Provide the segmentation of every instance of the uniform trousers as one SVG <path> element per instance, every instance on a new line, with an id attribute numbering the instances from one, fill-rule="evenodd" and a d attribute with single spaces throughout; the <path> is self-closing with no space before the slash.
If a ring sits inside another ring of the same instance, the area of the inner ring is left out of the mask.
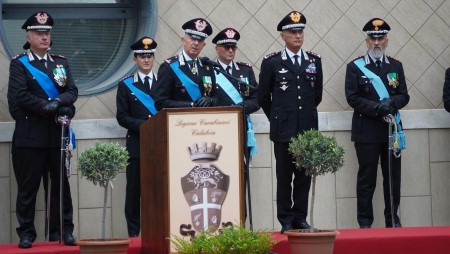
<path id="1" fill-rule="evenodd" d="M 289 142 L 274 142 L 274 151 L 276 162 L 277 190 L 277 218 L 282 226 L 289 225 L 293 226 L 294 228 L 300 223 L 306 221 L 308 206 L 308 200 L 311 181 L 311 177 L 305 175 L 305 169 L 298 170 L 295 166 L 293 156 L 288 152 Z"/>
<path id="2" fill-rule="evenodd" d="M 34 223 L 36 198 L 40 185 L 41 180 L 44 176 L 44 184 L 46 181 L 46 175 L 50 172 L 51 186 L 50 233 L 59 233 L 59 202 L 60 160 L 61 152 L 59 148 L 34 148 L 12 147 L 12 159 L 14 171 L 18 187 L 16 206 L 16 214 L 19 226 L 16 230 L 20 238 L 26 234 L 31 236 L 33 240 L 36 238 L 36 231 Z M 72 233 L 74 228 L 73 221 L 73 209 L 69 183 L 67 177 L 64 177 L 63 203 L 64 231 Z M 46 183 L 43 188 L 47 189 Z"/>
<path id="3" fill-rule="evenodd" d="M 373 211 L 372 200 L 376 185 L 378 165 L 380 159 L 381 169 L 383 177 L 383 188 L 385 208 L 384 213 L 386 226 L 392 226 L 391 217 L 390 198 L 388 156 L 388 143 L 363 143 L 355 142 L 355 146 L 359 167 L 357 178 L 357 219 L 360 226 L 371 226 L 374 220 Z M 392 154 L 392 170 L 393 192 L 394 218 L 396 223 L 400 223 L 400 220 L 397 214 L 400 201 L 401 167 L 401 158 L 395 158 Z"/>
<path id="4" fill-rule="evenodd" d="M 127 182 L 126 186 L 125 209 L 125 215 L 127 223 L 127 227 L 129 236 L 135 236 L 139 235 L 140 231 L 140 200 L 141 196 L 140 183 L 140 158 L 129 158 L 129 164 L 126 170 L 126 176 Z"/>

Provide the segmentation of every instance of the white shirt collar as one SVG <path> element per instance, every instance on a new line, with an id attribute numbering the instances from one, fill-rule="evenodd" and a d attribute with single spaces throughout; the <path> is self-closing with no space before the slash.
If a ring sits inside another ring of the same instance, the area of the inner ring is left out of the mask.
<path id="1" fill-rule="evenodd" d="M 301 63 L 301 61 L 302 49 L 301 49 L 296 53 L 293 52 L 286 47 L 285 49 L 287 54 L 291 60 L 293 64 L 294 62 L 295 64 L 295 60 L 294 55 L 298 55 L 299 57 L 298 61 L 300 65 Z"/>
<path id="2" fill-rule="evenodd" d="M 230 67 L 232 71 L 233 68 L 233 61 L 229 62 L 231 63 L 228 65 L 225 64 L 218 59 L 217 60 L 217 61 L 225 71 L 229 65 Z"/>
<path id="3" fill-rule="evenodd" d="M 149 81 L 151 84 L 153 77 L 153 72 L 152 69 L 148 75 L 146 75 L 144 74 L 139 71 L 138 70 L 138 74 L 143 84 L 145 81 L 145 77 L 147 76 L 149 77 Z"/>

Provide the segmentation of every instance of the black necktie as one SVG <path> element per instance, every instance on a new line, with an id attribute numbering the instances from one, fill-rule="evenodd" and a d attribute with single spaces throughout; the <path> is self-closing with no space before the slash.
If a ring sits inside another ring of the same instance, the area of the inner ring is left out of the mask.
<path id="1" fill-rule="evenodd" d="M 144 79 L 144 86 L 150 88 L 150 82 L 149 81 L 150 77 L 148 76 L 147 75 Z"/>
<path id="2" fill-rule="evenodd" d="M 44 67 L 47 68 L 46 61 L 47 60 L 43 58 L 39 60 L 42 64 L 43 62 Z"/>
<path id="3" fill-rule="evenodd" d="M 381 69 L 381 61 L 380 60 L 376 60 L 376 66 L 379 73 Z"/>
<path id="4" fill-rule="evenodd" d="M 295 59 L 294 64 L 294 66 L 297 68 L 301 67 L 300 66 L 298 59 L 299 56 L 298 55 L 294 55 L 294 61 Z"/>
<path id="5" fill-rule="evenodd" d="M 229 66 L 227 66 L 226 71 L 230 76 L 231 74 L 231 67 Z"/>
<path id="6" fill-rule="evenodd" d="M 192 74 L 196 75 L 197 74 L 197 70 L 195 66 L 195 60 L 188 60 L 186 61 L 191 70 Z"/>

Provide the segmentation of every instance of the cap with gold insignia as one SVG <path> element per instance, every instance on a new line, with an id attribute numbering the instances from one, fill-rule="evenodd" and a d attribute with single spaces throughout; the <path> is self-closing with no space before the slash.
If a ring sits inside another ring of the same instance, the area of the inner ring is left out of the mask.
<path id="1" fill-rule="evenodd" d="M 373 38 L 377 38 L 382 37 L 387 34 L 390 30 L 391 29 L 389 25 L 382 19 L 378 18 L 373 18 L 364 25 L 363 30 L 369 36 Z"/>
<path id="2" fill-rule="evenodd" d="M 213 38 L 212 43 L 219 45 L 236 45 L 238 40 L 240 39 L 240 35 L 238 31 L 233 28 L 225 28 L 225 29 L 221 31 Z"/>
<path id="3" fill-rule="evenodd" d="M 129 47 L 133 50 L 134 54 L 141 55 L 149 55 L 154 54 L 155 50 L 156 52 L 157 43 L 152 38 L 148 37 L 142 37 Z"/>
<path id="4" fill-rule="evenodd" d="M 37 12 L 28 18 L 22 26 L 22 29 L 26 29 L 27 31 L 31 30 L 43 32 L 51 30 L 54 23 L 53 18 L 47 13 L 43 11 L 39 11 L 41 12 Z"/>
<path id="5" fill-rule="evenodd" d="M 197 40 L 202 40 L 206 39 L 209 35 L 211 35 L 213 31 L 211 26 L 205 19 L 201 18 L 197 18 L 188 21 L 182 25 L 182 29 L 184 29 L 186 34 L 188 34 L 193 38 Z"/>
<path id="6" fill-rule="evenodd" d="M 292 11 L 286 15 L 279 23 L 277 27 L 277 31 L 294 30 L 302 30 L 304 29 L 306 24 L 306 20 L 305 16 L 301 13 L 297 11 Z"/>

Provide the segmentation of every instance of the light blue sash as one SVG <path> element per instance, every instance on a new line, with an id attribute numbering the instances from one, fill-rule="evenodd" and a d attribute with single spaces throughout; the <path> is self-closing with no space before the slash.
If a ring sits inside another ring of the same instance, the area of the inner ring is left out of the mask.
<path id="1" fill-rule="evenodd" d="M 132 84 L 133 77 L 130 77 L 122 81 L 127 85 L 127 86 L 134 94 L 137 98 L 152 114 L 152 115 L 156 115 L 158 112 L 159 111 L 155 108 L 154 101 L 151 96 L 145 93 Z"/>
<path id="2" fill-rule="evenodd" d="M 47 74 L 41 71 L 29 63 L 27 54 L 17 59 L 22 62 L 27 69 L 36 80 L 40 86 L 51 100 L 52 100 L 60 95 L 56 88 L 53 82 Z"/>
<path id="3" fill-rule="evenodd" d="M 200 90 L 197 84 L 190 79 L 179 67 L 179 65 L 178 61 L 175 61 L 169 65 L 183 84 L 191 98 L 192 101 L 196 101 L 200 98 L 202 97 Z"/>
<path id="4" fill-rule="evenodd" d="M 365 67 L 365 62 L 363 58 L 361 58 L 353 62 L 355 63 L 355 64 L 365 75 L 368 78 L 372 81 L 372 84 L 376 91 L 380 99 L 381 100 L 385 98 L 389 98 L 390 97 L 388 92 L 381 78 Z M 392 135 L 398 135 L 398 150 L 402 150 L 407 148 L 406 140 L 406 136 L 403 130 L 402 129 L 401 122 L 400 113 L 398 110 L 397 112 L 394 116 L 395 121 L 397 125 L 398 131 L 398 133 Z"/>
<path id="5" fill-rule="evenodd" d="M 216 83 L 219 85 L 235 104 L 238 104 L 243 102 L 243 100 L 241 96 L 237 90 L 227 78 L 221 73 L 216 73 Z M 250 149 L 250 155 L 253 155 L 252 156 L 257 154 L 257 147 L 256 140 L 251 119 L 249 115 L 246 115 L 247 127 L 247 145 Z"/>

